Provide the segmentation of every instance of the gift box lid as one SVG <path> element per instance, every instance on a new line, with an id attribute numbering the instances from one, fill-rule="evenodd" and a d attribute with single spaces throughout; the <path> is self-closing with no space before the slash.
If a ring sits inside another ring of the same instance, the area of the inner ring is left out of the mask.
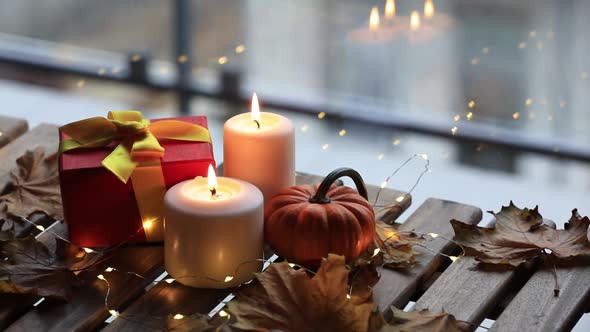
<path id="1" fill-rule="evenodd" d="M 175 162 L 188 160 L 209 159 L 213 160 L 213 153 L 212 144 L 203 142 L 196 142 L 164 139 L 158 140 L 165 149 L 165 152 L 162 158 L 163 163 Z M 108 147 L 81 149 L 61 154 L 60 161 L 60 170 L 63 171 L 102 167 L 102 160 L 107 157 L 118 143 L 114 143 Z M 207 118 L 204 116 L 185 116 L 181 117 L 156 119 L 150 121 L 155 122 L 163 120 L 176 120 L 188 122 L 207 128 Z M 60 131 L 60 141 L 68 136 Z"/>

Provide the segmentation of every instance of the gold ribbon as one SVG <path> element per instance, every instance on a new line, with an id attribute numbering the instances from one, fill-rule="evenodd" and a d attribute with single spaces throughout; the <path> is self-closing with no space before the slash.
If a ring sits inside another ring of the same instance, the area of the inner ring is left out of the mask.
<path id="1" fill-rule="evenodd" d="M 151 123 L 138 111 L 116 111 L 108 113 L 108 118 L 95 117 L 71 123 L 61 127 L 60 130 L 70 137 L 61 141 L 59 149 L 60 153 L 83 148 L 105 147 L 116 141 L 120 142 L 112 152 L 102 161 L 102 165 L 119 178 L 122 182 L 127 183 L 138 164 L 143 161 L 157 160 L 163 156 L 164 148 L 159 144 L 158 139 L 168 139 L 211 143 L 209 131 L 201 126 L 178 120 L 164 120 Z"/>
<path id="2" fill-rule="evenodd" d="M 67 124 L 59 129 L 70 137 L 62 140 L 59 149 L 60 153 L 85 148 L 105 147 L 114 142 L 120 142 L 113 151 L 102 161 L 102 165 L 110 171 L 126 184 L 131 177 L 138 209 L 140 214 L 145 235 L 148 241 L 163 241 L 163 226 L 162 217 L 164 208 L 163 203 L 166 188 L 161 166 L 160 159 L 164 153 L 164 148 L 159 144 L 158 139 L 167 139 L 202 142 L 211 142 L 209 131 L 201 126 L 178 120 L 164 120 L 151 123 L 137 111 L 118 111 L 108 113 L 108 118 L 96 117 Z"/>

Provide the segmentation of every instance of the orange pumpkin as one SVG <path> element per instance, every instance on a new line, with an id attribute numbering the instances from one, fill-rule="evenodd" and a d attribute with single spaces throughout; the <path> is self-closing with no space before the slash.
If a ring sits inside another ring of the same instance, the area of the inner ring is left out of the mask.
<path id="1" fill-rule="evenodd" d="M 375 233 L 375 218 L 374 211 L 368 200 L 366 187 L 359 173 L 349 168 L 340 168 L 330 173 L 320 184 L 295 186 L 281 191 L 268 202 L 265 207 L 265 221 L 264 230 L 265 240 L 277 254 L 293 262 L 306 265 L 318 265 L 322 257 L 327 257 L 331 253 L 345 256 L 347 260 L 351 260 L 359 256 L 373 240 Z M 354 182 L 358 191 L 348 187 L 332 185 L 336 180 L 344 176 L 349 176 Z"/>

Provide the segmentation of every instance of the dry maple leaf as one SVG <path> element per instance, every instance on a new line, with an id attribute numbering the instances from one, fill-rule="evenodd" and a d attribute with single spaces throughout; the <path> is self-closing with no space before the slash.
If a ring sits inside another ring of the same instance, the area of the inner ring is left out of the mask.
<path id="1" fill-rule="evenodd" d="M 0 206 L 5 205 L 4 209 L 0 213 L 0 219 L 6 219 L 11 216 L 27 218 L 32 214 L 36 212 L 41 212 L 55 219 L 59 219 L 63 218 L 56 153 L 47 157 L 43 148 L 38 148 L 33 151 L 28 151 L 16 161 L 18 167 L 11 174 L 11 182 L 4 191 L 6 192 L 0 197 Z"/>
<path id="2" fill-rule="evenodd" d="M 509 206 L 503 206 L 499 213 L 490 212 L 496 217 L 495 228 L 486 228 L 468 224 L 455 220 L 450 220 L 455 232 L 455 241 L 465 247 L 467 254 L 475 256 L 477 260 L 485 263 L 518 265 L 542 254 L 548 254 L 561 259 L 584 255 L 590 255 L 590 244 L 588 240 L 587 233 L 590 221 L 587 217 L 581 218 L 575 209 L 572 212 L 572 217 L 565 225 L 563 230 L 557 230 L 548 225 L 543 223 L 543 219 L 537 209 L 520 209 L 510 202 Z"/>
<path id="3" fill-rule="evenodd" d="M 71 289 L 80 284 L 80 280 L 74 272 L 88 268 L 97 261 L 100 255 L 96 253 L 88 254 L 81 248 L 60 239 L 56 239 L 54 251 L 50 251 L 44 244 L 38 241 L 32 236 L 21 238 L 13 238 L 9 240 L 0 242 L 0 287 L 0 291 L 14 293 L 31 293 L 44 296 L 67 299 Z"/>
<path id="4" fill-rule="evenodd" d="M 347 295 L 349 290 L 348 281 L 349 271 L 345 264 L 344 257 L 330 254 L 328 258 L 324 258 L 316 274 L 311 279 L 304 270 L 291 268 L 286 262 L 273 264 L 264 272 L 256 275 L 256 282 L 237 293 L 237 298 L 228 304 L 228 309 L 236 321 L 232 326 L 244 330 L 276 330 L 305 332 L 310 331 L 367 331 L 372 309 L 374 305 L 372 301 L 363 301 L 353 296 L 349 299 Z"/>
<path id="5" fill-rule="evenodd" d="M 413 266 L 417 263 L 416 257 L 419 253 L 412 248 L 424 241 L 424 237 L 411 232 L 398 232 L 395 228 L 390 225 L 385 224 L 381 222 L 377 222 L 376 229 L 376 235 L 375 239 L 380 249 L 379 253 L 385 267 L 394 268 L 405 268 Z"/>
<path id="6" fill-rule="evenodd" d="M 379 332 L 420 332 L 424 331 L 435 332 L 458 332 L 465 331 L 467 328 L 460 324 L 451 314 L 444 312 L 436 313 L 432 313 L 425 309 L 417 311 L 406 312 L 391 306 L 393 313 L 393 317 L 391 321 L 380 328 Z"/>

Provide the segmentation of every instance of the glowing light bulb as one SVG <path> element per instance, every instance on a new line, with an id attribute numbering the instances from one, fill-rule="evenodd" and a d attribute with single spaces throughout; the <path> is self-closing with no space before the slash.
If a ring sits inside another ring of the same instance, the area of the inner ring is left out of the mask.
<path id="1" fill-rule="evenodd" d="M 174 278 L 168 278 L 164 280 L 166 281 L 165 282 L 169 284 L 173 283 L 175 280 Z"/>
<path id="2" fill-rule="evenodd" d="M 87 253 L 91 253 L 95 251 L 89 248 L 83 248 L 83 250 Z"/>
<path id="3" fill-rule="evenodd" d="M 412 11 L 410 18 L 410 29 L 413 31 L 415 31 L 419 29 L 421 24 L 420 15 L 418 11 Z"/>
<path id="4" fill-rule="evenodd" d="M 245 45 L 242 44 L 237 46 L 236 45 L 235 52 L 238 54 L 240 54 L 244 52 L 246 48 Z"/>
<path id="5" fill-rule="evenodd" d="M 374 248 L 373 255 L 370 257 L 374 257 L 379 254 L 380 250 L 380 248 L 376 248 L 375 250 Z"/>
<path id="6" fill-rule="evenodd" d="M 459 258 L 460 257 L 454 256 L 449 256 L 449 259 L 453 262 L 457 261 Z"/>
<path id="7" fill-rule="evenodd" d="M 226 276 L 224 280 L 224 282 L 227 282 L 225 283 L 229 282 L 235 278 L 232 276 Z"/>
<path id="8" fill-rule="evenodd" d="M 119 312 L 115 311 L 117 310 L 110 309 L 108 312 L 114 317 L 117 318 L 119 316 Z"/>
<path id="9" fill-rule="evenodd" d="M 396 7 L 395 0 L 387 0 L 385 6 L 385 16 L 386 20 L 388 20 L 394 18 L 396 14 Z"/>
<path id="10" fill-rule="evenodd" d="M 295 264 L 293 263 L 288 263 L 288 264 L 291 268 L 295 267 Z"/>
<path id="11" fill-rule="evenodd" d="M 178 320 L 180 320 L 184 318 L 184 315 L 180 314 L 177 314 L 173 316 L 173 319 Z"/>
<path id="12" fill-rule="evenodd" d="M 325 118 L 326 114 L 325 112 L 320 112 L 321 113 L 318 113 L 317 117 L 319 118 L 317 119 L 321 119 Z"/>
<path id="13" fill-rule="evenodd" d="M 145 229 L 149 229 L 153 226 L 153 222 L 152 220 L 148 220 L 143 222 L 143 228 Z"/>
<path id="14" fill-rule="evenodd" d="M 379 11 L 378 7 L 374 6 L 371 10 L 369 20 L 369 27 L 370 31 L 376 31 L 379 29 L 380 19 L 379 15 Z"/>
<path id="15" fill-rule="evenodd" d="M 467 120 L 471 120 L 473 117 L 473 112 L 468 112 L 466 115 Z"/>
<path id="16" fill-rule="evenodd" d="M 346 298 L 350 300 L 351 298 L 350 294 L 346 294 Z"/>
<path id="17" fill-rule="evenodd" d="M 226 56 L 223 56 L 218 58 L 218 62 L 221 66 L 222 65 L 226 63 L 227 63 L 228 59 Z"/>
<path id="18" fill-rule="evenodd" d="M 229 317 L 230 315 L 225 311 L 224 310 L 220 310 L 219 312 L 219 316 L 222 317 Z"/>
<path id="19" fill-rule="evenodd" d="M 451 129 L 451 132 L 453 136 L 457 134 L 458 130 L 458 127 L 457 126 L 453 126 Z"/>
<path id="20" fill-rule="evenodd" d="M 341 136 L 341 137 L 346 135 L 347 131 L 345 129 L 341 129 L 339 132 L 339 136 Z"/>
<path id="21" fill-rule="evenodd" d="M 424 4 L 424 17 L 427 19 L 433 18 L 435 11 L 434 5 L 432 0 L 426 0 Z"/>
<path id="22" fill-rule="evenodd" d="M 440 234 L 434 233 L 428 233 L 429 236 L 433 238 L 437 238 L 439 235 Z"/>
<path id="23" fill-rule="evenodd" d="M 46 229 L 44 227 L 40 225 L 36 225 L 36 228 L 41 231 L 43 231 Z"/>
<path id="24" fill-rule="evenodd" d="M 100 280 L 105 280 L 105 279 L 104 275 L 100 274 L 96 276 L 98 277 L 97 278 Z"/>
<path id="25" fill-rule="evenodd" d="M 115 269 L 111 267 L 107 267 L 105 270 L 105 272 L 111 272 L 115 270 Z"/>

